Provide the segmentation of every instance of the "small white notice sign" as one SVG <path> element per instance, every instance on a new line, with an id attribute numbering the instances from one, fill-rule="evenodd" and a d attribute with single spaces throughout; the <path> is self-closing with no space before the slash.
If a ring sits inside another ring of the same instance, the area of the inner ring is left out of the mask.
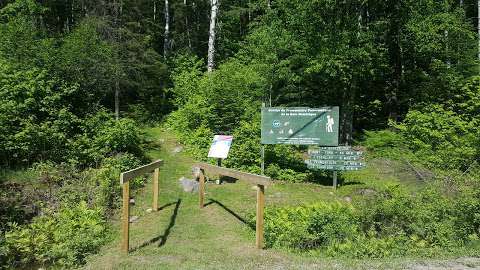
<path id="1" fill-rule="evenodd" d="M 220 158 L 224 159 L 227 158 L 231 144 L 232 144 L 233 136 L 221 135 L 215 135 L 211 146 L 208 155 L 208 157 L 216 158 Z"/>

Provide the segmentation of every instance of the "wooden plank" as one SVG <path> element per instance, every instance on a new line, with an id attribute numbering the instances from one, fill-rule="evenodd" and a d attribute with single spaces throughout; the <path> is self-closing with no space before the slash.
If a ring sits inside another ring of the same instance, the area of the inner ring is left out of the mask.
<path id="1" fill-rule="evenodd" d="M 122 189 L 123 187 L 123 202 L 122 223 L 122 242 L 121 249 L 124 253 L 128 254 L 129 250 L 129 213 L 130 215 L 129 206 L 130 195 L 129 188 L 129 183 L 127 180 L 127 182 L 123 184 Z"/>
<path id="2" fill-rule="evenodd" d="M 199 178 L 199 204 L 200 208 L 204 208 L 204 204 L 205 190 L 205 176 L 203 171 L 201 170 Z"/>
<path id="3" fill-rule="evenodd" d="M 263 248 L 264 234 L 264 216 L 265 194 L 265 189 L 263 185 L 257 185 L 257 199 L 256 220 L 256 246 L 259 250 Z"/>
<path id="4" fill-rule="evenodd" d="M 199 167 L 209 173 L 218 174 L 218 175 L 227 176 L 238 179 L 247 181 L 253 184 L 258 185 L 267 186 L 271 184 L 271 178 L 269 177 L 248 173 L 242 172 L 235 170 L 204 163 L 198 163 L 193 166 Z"/>
<path id="5" fill-rule="evenodd" d="M 146 173 L 149 173 L 153 171 L 163 165 L 163 160 L 158 160 L 149 164 L 130 170 L 121 174 L 120 181 L 121 184 L 125 183 L 134 178 L 142 175 Z"/>
<path id="6" fill-rule="evenodd" d="M 153 203 L 152 207 L 153 211 L 158 211 L 158 203 L 159 185 L 159 168 L 157 168 L 154 170 L 153 179 Z"/>

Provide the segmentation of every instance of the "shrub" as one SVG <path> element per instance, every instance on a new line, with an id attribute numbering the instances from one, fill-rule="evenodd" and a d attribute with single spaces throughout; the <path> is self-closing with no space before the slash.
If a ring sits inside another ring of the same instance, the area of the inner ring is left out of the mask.
<path id="1" fill-rule="evenodd" d="M 429 187 L 413 195 L 398 186 L 387 186 L 372 196 L 353 205 L 343 205 L 339 203 L 325 203 L 294 207 L 286 207 L 267 209 L 265 219 L 265 235 L 267 246 L 272 247 L 281 247 L 303 249 L 317 249 L 330 256 L 342 255 L 350 257 L 382 257 L 421 253 L 431 255 L 438 251 L 451 252 L 479 237 L 479 212 L 478 193 L 451 197 L 442 194 L 438 188 L 434 186 Z"/>
<path id="2" fill-rule="evenodd" d="M 388 130 L 382 130 L 378 131 L 365 131 L 364 137 L 362 141 L 362 145 L 366 147 L 369 151 L 382 153 L 382 154 L 387 154 L 394 148 L 404 148 L 405 144 L 404 138 L 398 133 Z"/>
<path id="3" fill-rule="evenodd" d="M 276 208 L 267 210 L 265 218 L 265 236 L 267 246 L 272 247 L 282 247 L 281 246 L 294 248 L 309 249 L 329 246 L 334 244 L 341 243 L 353 238 L 358 229 L 356 218 L 351 207 L 335 203 L 319 203 L 307 206 Z"/>
<path id="4" fill-rule="evenodd" d="M 71 163 L 82 166 L 88 165 L 92 166 L 99 165 L 104 158 L 114 156 L 120 153 L 128 152 L 142 158 L 143 154 L 142 150 L 140 146 L 141 140 L 141 136 L 140 131 L 136 124 L 133 120 L 126 118 L 114 120 L 113 115 L 103 110 L 89 116 L 82 120 L 80 126 L 82 133 L 70 140 L 68 146 L 69 150 L 68 161 Z"/>
<path id="5" fill-rule="evenodd" d="M 99 169 L 93 169 L 88 171 L 88 175 L 91 186 L 95 187 L 93 201 L 97 208 L 102 209 L 106 216 L 110 215 L 112 209 L 114 209 L 120 205 L 121 188 L 119 180 L 119 176 L 122 171 L 126 171 L 132 169 L 141 165 L 141 162 L 134 156 L 130 154 L 125 154 L 114 157 L 106 158 Z M 146 179 L 143 177 L 138 177 L 130 181 L 132 190 L 133 189 L 140 187 L 144 185 Z"/>
<path id="6" fill-rule="evenodd" d="M 85 257 L 97 251 L 99 247 L 103 244 L 108 236 L 105 223 L 103 220 L 101 211 L 94 208 L 89 208 L 85 202 L 82 202 L 77 205 L 65 205 L 56 213 L 47 213 L 46 215 L 36 218 L 31 224 L 24 226 L 13 225 L 11 230 L 5 234 L 5 242 L 8 249 L 9 257 L 15 266 L 26 266 L 30 264 L 52 264 L 64 267 L 76 265 L 84 262 Z"/>
<path id="7" fill-rule="evenodd" d="M 397 126 L 403 135 L 409 143 L 410 148 L 425 161 L 428 165 L 436 167 L 457 168 L 461 168 L 466 169 L 466 165 L 471 163 L 478 155 L 478 150 L 477 146 L 479 142 L 477 137 L 479 132 L 477 120 L 467 120 L 463 116 L 458 114 L 439 105 L 431 105 L 422 109 L 421 111 L 413 110 L 408 113 L 403 123 Z"/>

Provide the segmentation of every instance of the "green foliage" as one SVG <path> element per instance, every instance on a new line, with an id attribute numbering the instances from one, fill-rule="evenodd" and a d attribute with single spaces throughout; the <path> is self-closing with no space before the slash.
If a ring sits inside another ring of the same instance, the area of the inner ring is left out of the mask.
<path id="1" fill-rule="evenodd" d="M 104 243 L 107 235 L 106 225 L 102 218 L 102 213 L 97 209 L 88 207 L 88 205 L 83 201 L 76 205 L 65 205 L 56 213 L 47 213 L 43 216 L 37 218 L 31 223 L 25 226 L 12 225 L 12 230 L 5 234 L 5 242 L 7 249 L 10 265 L 23 266 L 34 264 L 42 265 L 49 264 L 53 264 L 64 267 L 72 266 L 84 262 L 85 257 L 97 251 L 100 246 Z"/>
<path id="2" fill-rule="evenodd" d="M 77 85 L 78 89 L 70 98 L 69 102 L 75 105 L 73 109 L 78 116 L 90 112 L 100 106 L 100 102 L 106 98 L 110 91 L 115 69 L 114 56 L 114 49 L 102 37 L 98 32 L 97 28 L 102 22 L 97 19 L 87 19 L 78 25 L 72 32 L 65 36 L 61 42 L 61 46 L 51 56 L 48 63 L 49 67 L 57 76 L 70 83 Z"/>
<path id="3" fill-rule="evenodd" d="M 142 162 L 132 154 L 127 153 L 104 158 L 99 168 L 91 168 L 83 171 L 78 169 L 73 165 L 65 163 L 57 164 L 50 162 L 38 163 L 31 169 L 38 176 L 37 183 L 29 183 L 36 186 L 37 192 L 42 195 L 42 201 L 37 203 L 36 208 L 41 213 L 30 221 L 26 215 L 18 218 L 12 216 L 7 220 L 9 224 L 2 224 L 0 241 L 3 245 L 0 249 L 0 258 L 6 263 L 4 267 L 24 267 L 28 265 L 48 266 L 55 265 L 62 268 L 70 267 L 84 263 L 84 259 L 90 254 L 95 253 L 109 238 L 107 222 L 121 202 L 121 187 L 119 181 L 119 176 L 121 172 L 140 166 Z M 135 189 L 143 186 L 146 180 L 143 176 L 131 180 L 131 188 Z M 0 217 L 4 220 L 3 211 Z M 18 205 L 18 211 L 23 210 Z"/>
<path id="4" fill-rule="evenodd" d="M 385 149 L 386 150 L 391 150 L 391 148 L 400 147 L 404 145 L 404 138 L 399 134 L 389 130 L 383 130 L 381 131 L 365 131 L 365 137 L 362 141 L 362 145 L 366 147 L 370 151 L 376 151 Z"/>
<path id="5" fill-rule="evenodd" d="M 289 207 L 269 209 L 266 211 L 265 226 L 265 235 L 267 246 L 274 247 L 287 247 L 303 249 L 309 249 L 321 247 L 326 247 L 343 243 L 347 240 L 353 238 L 357 235 L 359 226 L 352 207 L 343 205 L 336 203 L 318 203 L 313 205 L 294 207 Z"/>
<path id="6" fill-rule="evenodd" d="M 353 205 L 344 205 L 337 203 L 327 203 L 296 207 L 273 208 L 266 211 L 265 233 L 267 245 L 273 247 L 284 247 L 302 249 L 317 249 L 331 256 L 343 255 L 350 257 L 378 257 L 399 256 L 409 254 L 420 254 L 431 255 L 440 250 L 448 252 L 453 251 L 471 240 L 478 239 L 478 203 L 473 201 L 478 199 L 478 193 L 451 197 L 442 194 L 439 189 L 433 186 L 422 191 L 415 195 L 410 194 L 399 186 L 388 186 L 371 197 L 359 201 Z"/>
<path id="7" fill-rule="evenodd" d="M 422 110 L 411 110 L 407 115 L 403 123 L 397 126 L 400 130 L 402 134 L 409 143 L 409 147 L 430 166 L 458 169 L 464 169 L 474 160 L 478 157 L 478 133 L 479 135 L 478 123 L 479 119 L 468 119 L 463 116 L 440 105 L 432 105 L 424 107 Z"/>
<path id="8" fill-rule="evenodd" d="M 52 159 L 64 153 L 62 148 L 66 143 L 68 131 L 78 120 L 63 102 L 77 88 L 67 86 L 58 80 L 50 78 L 45 70 L 33 69 L 28 71 L 16 70 L 0 61 L 0 79 L 2 83 L 0 87 L 0 99 L 4 101 L 0 106 L 0 121 L 1 131 L 0 156 L 3 164 L 8 164 L 9 157 L 14 157 L 20 161 L 27 161 L 41 158 Z"/>
<path id="9" fill-rule="evenodd" d="M 174 60 L 174 67 L 172 73 L 172 79 L 174 86 L 172 90 L 174 95 L 174 101 L 175 105 L 181 107 L 189 101 L 193 95 L 198 94 L 198 85 L 200 80 L 202 76 L 202 68 L 204 64 L 199 58 L 194 55 L 189 55 L 179 54 Z"/>

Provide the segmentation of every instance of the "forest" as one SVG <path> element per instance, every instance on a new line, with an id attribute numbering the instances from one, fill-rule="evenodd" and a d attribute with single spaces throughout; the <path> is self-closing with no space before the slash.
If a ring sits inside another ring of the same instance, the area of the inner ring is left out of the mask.
<path id="1" fill-rule="evenodd" d="M 340 107 L 340 145 L 349 145 L 366 152 L 367 167 L 364 171 L 340 173 L 341 187 L 331 195 L 312 195 L 317 201 L 290 201 L 267 205 L 265 224 L 266 249 L 285 254 L 304 252 L 320 258 L 369 259 L 422 257 L 426 258 L 478 257 L 480 251 L 480 1 L 466 0 L 94 0 L 0 0 L 0 269 L 75 268 L 91 263 L 90 256 L 115 243 L 121 199 L 120 173 L 152 161 L 152 151 L 169 148 L 158 143 L 172 137 L 181 148 L 182 154 L 193 160 L 214 163 L 207 155 L 214 134 L 234 135 L 232 147 L 222 166 L 256 174 L 262 173 L 260 132 L 262 107 Z M 326 190 L 331 186 L 331 172 L 308 169 L 305 163 L 306 146 L 266 145 L 264 173 L 280 186 L 285 185 L 294 190 L 305 187 Z M 138 177 L 132 184 L 133 189 L 144 189 L 149 177 Z M 253 212 L 239 205 L 239 211 L 251 222 Z M 225 269 L 245 269 L 239 263 Z M 408 177 L 396 172 L 405 170 L 414 176 Z"/>

